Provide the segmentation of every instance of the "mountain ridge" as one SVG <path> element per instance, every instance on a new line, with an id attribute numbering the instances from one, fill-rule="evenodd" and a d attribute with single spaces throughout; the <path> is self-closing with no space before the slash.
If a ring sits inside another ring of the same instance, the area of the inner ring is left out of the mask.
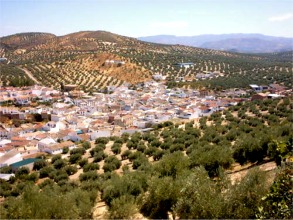
<path id="1" fill-rule="evenodd" d="M 115 44 L 123 44 L 129 46 L 135 44 L 136 46 L 142 45 L 146 46 L 150 43 L 155 44 L 189 46 L 204 49 L 210 49 L 230 52 L 247 53 L 270 53 L 290 51 L 293 49 L 293 38 L 271 36 L 260 34 L 243 34 L 239 33 L 233 34 L 223 34 L 219 35 L 215 34 L 208 34 L 193 36 L 160 35 L 141 37 L 135 38 L 116 34 L 106 31 L 98 30 L 96 31 L 81 31 L 59 36 L 51 33 L 39 32 L 31 32 L 19 33 L 2 37 L 0 37 L 0 47 L 7 49 L 24 49 L 31 48 L 34 46 L 42 46 L 47 45 L 47 47 L 53 47 L 57 45 L 61 48 L 76 47 L 81 44 L 82 45 L 88 44 L 88 46 L 84 49 L 87 50 L 91 47 L 95 47 L 93 42 L 107 42 Z"/>
<path id="2" fill-rule="evenodd" d="M 260 34 L 243 34 L 240 33 L 236 34 L 223 34 L 219 35 L 213 34 L 209 34 L 193 36 L 186 36 L 164 35 L 158 35 L 142 37 L 138 37 L 137 39 L 148 42 L 156 43 L 171 44 L 176 44 L 188 46 L 192 46 L 206 49 L 210 49 L 226 51 L 230 51 L 244 53 L 268 53 L 288 51 L 292 50 L 293 46 L 293 38 L 281 37 L 277 37 Z M 249 47 L 247 44 L 249 40 Z"/>

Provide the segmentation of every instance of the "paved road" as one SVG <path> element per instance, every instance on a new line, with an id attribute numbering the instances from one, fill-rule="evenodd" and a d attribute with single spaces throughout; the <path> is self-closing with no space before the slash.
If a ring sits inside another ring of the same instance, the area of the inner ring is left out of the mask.
<path id="1" fill-rule="evenodd" d="M 40 84 L 41 86 L 41 83 L 32 75 L 30 71 L 24 68 L 17 67 L 20 69 L 24 71 L 27 76 L 33 80 L 36 84 Z"/>

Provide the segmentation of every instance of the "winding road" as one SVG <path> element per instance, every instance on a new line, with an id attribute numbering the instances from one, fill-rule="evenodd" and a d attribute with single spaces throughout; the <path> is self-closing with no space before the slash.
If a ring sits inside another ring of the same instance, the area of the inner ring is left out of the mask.
<path id="1" fill-rule="evenodd" d="M 41 83 L 32 75 L 30 71 L 24 68 L 17 67 L 19 68 L 17 69 L 23 70 L 27 76 L 31 79 L 37 84 L 41 85 Z"/>

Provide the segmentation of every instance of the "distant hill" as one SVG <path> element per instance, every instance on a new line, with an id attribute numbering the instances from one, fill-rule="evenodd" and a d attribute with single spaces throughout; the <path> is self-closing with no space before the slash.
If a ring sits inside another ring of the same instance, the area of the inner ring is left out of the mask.
<path id="1" fill-rule="evenodd" d="M 109 85 L 120 85 L 125 82 L 132 83 L 136 83 L 145 81 L 151 79 L 151 74 L 150 70 L 138 65 L 128 58 L 121 57 L 118 52 L 122 49 L 127 49 L 144 47 L 150 44 L 130 37 L 123 36 L 104 31 L 81 31 L 61 36 L 57 36 L 53 34 L 30 32 L 32 33 L 21 33 L 0 38 L 0 57 L 6 57 L 12 66 L 10 69 L 0 67 L 0 71 L 4 75 L 0 77 L 0 85 L 11 85 L 12 77 L 13 76 L 11 68 L 16 65 L 25 69 L 31 73 L 36 79 L 44 85 L 58 88 L 61 82 L 65 84 L 78 84 L 84 89 L 102 89 Z M 115 64 L 107 63 L 107 61 L 115 61 L 119 62 Z"/>
<path id="2" fill-rule="evenodd" d="M 21 33 L 0 38 L 1 47 L 7 49 L 18 49 L 41 50 L 45 49 L 56 50 L 95 50 L 99 45 L 108 43 L 117 44 L 129 45 L 134 42 L 138 42 L 138 40 L 134 38 L 126 37 L 114 34 L 104 31 L 82 31 L 80 32 L 72 33 L 67 35 L 61 36 L 56 36 L 52 34 L 42 33 Z"/>
<path id="3" fill-rule="evenodd" d="M 56 37 L 54 34 L 37 32 L 30 32 L 28 33 L 22 33 L 8 36 L 0 38 L 0 42 L 1 46 L 5 48 L 16 49 L 20 47 L 24 48 L 31 47 L 31 46 L 46 42 L 48 40 Z"/>
<path id="4" fill-rule="evenodd" d="M 267 53 L 288 51 L 292 50 L 293 46 L 293 38 L 276 37 L 263 35 L 259 34 L 225 34 L 221 35 L 210 35 L 188 36 L 160 35 L 155 36 L 139 37 L 138 39 L 143 41 L 156 43 L 169 44 L 178 44 L 182 45 L 198 47 L 202 48 L 219 50 L 246 53 Z"/>
<path id="5" fill-rule="evenodd" d="M 215 88 L 220 89 L 233 87 L 242 88 L 254 83 L 267 84 L 280 82 L 292 87 L 292 52 L 257 54 L 248 54 L 252 50 L 256 53 L 263 52 L 273 45 L 272 41 L 276 42 L 276 38 L 259 35 L 224 35 L 218 36 L 212 35 L 198 36 L 196 41 L 193 37 L 186 37 L 185 42 L 195 43 L 209 47 L 209 43 L 214 48 L 219 44 L 219 50 L 204 49 L 199 47 L 179 45 L 184 43 L 177 42 L 177 37 L 172 36 L 173 41 L 168 45 L 166 40 L 169 36 L 160 36 L 161 41 L 157 43 L 151 43 L 139 40 L 131 37 L 123 36 L 105 31 L 82 31 L 61 36 L 45 33 L 22 33 L 0 38 L 0 57 L 5 57 L 9 61 L 0 65 L 0 85 L 6 85 L 23 84 L 28 81 L 27 76 L 20 72 L 15 72 L 16 68 L 20 68 L 30 72 L 32 76 L 44 85 L 59 88 L 60 84 L 76 84 L 85 90 L 93 92 L 100 91 L 108 86 L 117 86 L 127 83 L 133 84 L 150 80 L 153 74 L 162 74 L 170 82 L 176 82 L 179 78 L 186 77 L 187 80 L 197 82 L 189 86 L 207 87 L 211 85 Z M 211 72 L 217 73 L 215 78 L 204 81 L 196 79 L 196 74 Z M 173 65 L 180 62 L 190 62 L 195 64 L 188 68 L 178 68 Z M 276 50 L 281 51 L 287 39 L 281 39 Z M 239 43 L 245 53 L 239 53 Z"/>

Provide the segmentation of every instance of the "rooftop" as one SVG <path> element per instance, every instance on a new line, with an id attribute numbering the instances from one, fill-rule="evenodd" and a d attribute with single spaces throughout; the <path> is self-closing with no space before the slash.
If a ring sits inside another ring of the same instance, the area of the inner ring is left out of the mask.
<path id="1" fill-rule="evenodd" d="M 21 161 L 11 164 L 11 165 L 13 168 L 17 168 L 33 163 L 36 161 L 40 160 L 41 159 L 33 158 L 27 158 L 29 159 L 25 159 Z"/>

